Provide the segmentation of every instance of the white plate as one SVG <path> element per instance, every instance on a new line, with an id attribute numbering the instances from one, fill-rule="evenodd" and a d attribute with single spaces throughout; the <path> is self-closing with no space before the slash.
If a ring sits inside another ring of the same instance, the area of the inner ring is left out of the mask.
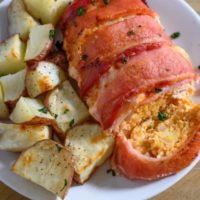
<path id="1" fill-rule="evenodd" d="M 72 186 L 66 199 L 71 200 L 85 199 L 90 200 L 112 200 L 130 199 L 138 200 L 147 199 L 167 189 L 178 181 L 190 171 L 199 160 L 198 157 L 188 168 L 177 174 L 158 181 L 151 182 L 137 181 L 130 181 L 122 177 L 113 177 L 105 172 L 109 166 L 105 165 L 99 169 L 89 181 L 89 182 L 81 186 Z M 175 41 L 184 48 L 190 55 L 194 66 L 200 65 L 200 58 L 199 54 L 200 50 L 200 20 L 198 15 L 182 0 L 175 0 L 171 1 L 167 0 L 149 0 L 148 2 L 151 7 L 160 14 L 162 22 L 169 34 L 178 31 L 181 33 L 181 37 Z M 49 192 L 34 184 L 21 178 L 10 172 L 9 168 L 18 155 L 13 153 L 1 152 L 0 150 L 0 180 L 21 194 L 34 200 L 54 200 L 57 198 Z M 4 0 L 0 5 L 0 39 L 5 39 L 7 35 L 7 29 L 6 8 L 10 1 L 11 0 Z M 196 98 L 198 102 L 200 102 L 200 98 Z"/>

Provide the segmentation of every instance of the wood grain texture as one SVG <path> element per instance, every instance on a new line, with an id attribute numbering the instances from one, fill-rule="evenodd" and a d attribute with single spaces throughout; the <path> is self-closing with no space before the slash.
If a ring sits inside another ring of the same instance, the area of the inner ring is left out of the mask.
<path id="1" fill-rule="evenodd" d="M 150 200 L 196 200 L 200 199 L 200 188 L 199 190 L 200 184 L 200 162 L 189 174 L 175 185 L 166 191 L 155 197 Z M 22 196 L 6 186 L 2 183 L 0 181 L 0 200 L 28 200 L 28 199 Z M 187 0 L 187 1 L 200 15 L 200 0 Z"/>

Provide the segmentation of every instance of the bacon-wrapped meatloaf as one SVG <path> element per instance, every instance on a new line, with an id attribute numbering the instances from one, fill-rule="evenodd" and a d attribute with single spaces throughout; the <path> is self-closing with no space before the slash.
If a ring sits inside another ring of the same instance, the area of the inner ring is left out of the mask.
<path id="1" fill-rule="evenodd" d="M 76 0 L 66 11 L 61 21 L 61 27 L 64 33 L 64 47 L 68 56 L 69 66 L 69 75 L 78 82 L 80 95 L 86 102 L 89 108 L 91 114 L 102 126 L 106 130 L 116 136 L 116 141 L 115 148 L 112 159 L 112 166 L 120 173 L 131 179 L 137 178 L 150 180 L 166 176 L 177 172 L 189 165 L 198 154 L 200 147 L 200 137 L 199 133 L 200 117 L 199 106 L 192 103 L 189 99 L 193 92 L 192 84 L 196 78 L 196 75 L 189 58 L 187 54 L 184 50 L 174 44 L 165 32 L 160 22 L 157 14 L 148 7 L 144 1 L 140 0 Z"/>

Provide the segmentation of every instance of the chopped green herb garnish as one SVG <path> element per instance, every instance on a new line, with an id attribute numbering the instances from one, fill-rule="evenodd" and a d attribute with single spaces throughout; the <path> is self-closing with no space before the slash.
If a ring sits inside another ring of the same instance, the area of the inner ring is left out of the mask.
<path id="1" fill-rule="evenodd" d="M 82 60 L 86 61 L 88 59 L 88 55 L 87 54 L 83 54 L 82 56 Z"/>
<path id="2" fill-rule="evenodd" d="M 56 114 L 55 113 L 54 118 L 57 119 L 58 115 Z"/>
<path id="3" fill-rule="evenodd" d="M 179 37 L 180 37 L 181 33 L 180 35 L 180 32 L 174 32 L 170 37 L 173 39 L 175 39 Z"/>
<path id="4" fill-rule="evenodd" d="M 67 181 L 68 180 L 64 179 L 64 185 L 62 189 L 61 188 L 61 192 L 67 185 Z"/>
<path id="5" fill-rule="evenodd" d="M 55 36 L 55 32 L 56 34 L 55 30 L 50 30 L 49 33 L 49 39 L 53 40 Z"/>
<path id="6" fill-rule="evenodd" d="M 56 144 L 56 148 L 58 153 L 62 150 L 62 147 L 58 144 Z"/>
<path id="7" fill-rule="evenodd" d="M 110 0 L 103 0 L 104 4 L 107 5 L 110 3 Z"/>
<path id="8" fill-rule="evenodd" d="M 200 64 L 198 67 L 199 71 L 200 69 Z"/>
<path id="9" fill-rule="evenodd" d="M 155 93 L 159 93 L 163 91 L 162 90 L 161 88 L 155 88 Z"/>
<path id="10" fill-rule="evenodd" d="M 70 128 L 74 125 L 75 121 L 73 118 L 69 123 L 69 126 Z"/>
<path id="11" fill-rule="evenodd" d="M 42 113 L 47 114 L 48 110 L 45 106 L 44 108 L 39 109 L 38 111 Z"/>
<path id="12" fill-rule="evenodd" d="M 55 45 L 58 50 L 62 51 L 63 49 L 63 42 L 61 41 L 56 41 Z"/>
<path id="13" fill-rule="evenodd" d="M 116 176 L 116 172 L 112 169 L 108 169 L 107 172 L 107 173 L 111 173 L 113 175 L 111 176 Z"/>
<path id="14" fill-rule="evenodd" d="M 134 35 L 135 33 L 131 30 L 127 32 L 127 35 L 130 36 Z"/>
<path id="15" fill-rule="evenodd" d="M 81 16 L 85 14 L 86 10 L 84 7 L 80 7 L 77 12 L 77 16 Z"/>
<path id="16" fill-rule="evenodd" d="M 161 112 L 158 113 L 158 118 L 160 121 L 164 121 L 168 119 L 167 115 L 165 114 L 167 113 Z"/>
<path id="17" fill-rule="evenodd" d="M 123 65 L 124 64 L 127 64 L 128 61 L 126 57 L 123 57 L 121 61 Z"/>
<path id="18" fill-rule="evenodd" d="M 63 113 L 66 114 L 69 112 L 69 109 L 65 109 Z"/>

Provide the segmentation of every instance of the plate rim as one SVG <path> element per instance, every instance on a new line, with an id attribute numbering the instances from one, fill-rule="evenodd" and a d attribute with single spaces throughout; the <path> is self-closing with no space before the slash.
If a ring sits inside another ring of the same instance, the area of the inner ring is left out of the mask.
<path id="1" fill-rule="evenodd" d="M 153 197 L 159 194 L 173 186 L 189 173 L 195 166 L 200 160 L 200 154 L 188 167 L 179 173 L 179 177 L 158 189 L 158 190 L 151 192 L 152 193 L 145 198 L 149 198 L 148 199 Z M 189 3 L 184 0 L 175 0 L 177 1 L 184 5 L 193 15 L 198 21 L 198 22 L 200 26 L 200 16 L 189 4 Z M 22 195 L 28 198 L 31 198 L 28 195 L 23 192 L 20 191 L 16 188 L 12 187 L 10 183 L 8 183 L 5 181 L 0 177 L 0 181 L 9 187 L 13 190 Z M 0 2 L 0 9 L 4 9 L 4 7 L 8 5 L 11 1 L 12 0 L 2 0 L 4 1 Z M 55 195 L 55 199 L 61 199 L 56 197 Z"/>

